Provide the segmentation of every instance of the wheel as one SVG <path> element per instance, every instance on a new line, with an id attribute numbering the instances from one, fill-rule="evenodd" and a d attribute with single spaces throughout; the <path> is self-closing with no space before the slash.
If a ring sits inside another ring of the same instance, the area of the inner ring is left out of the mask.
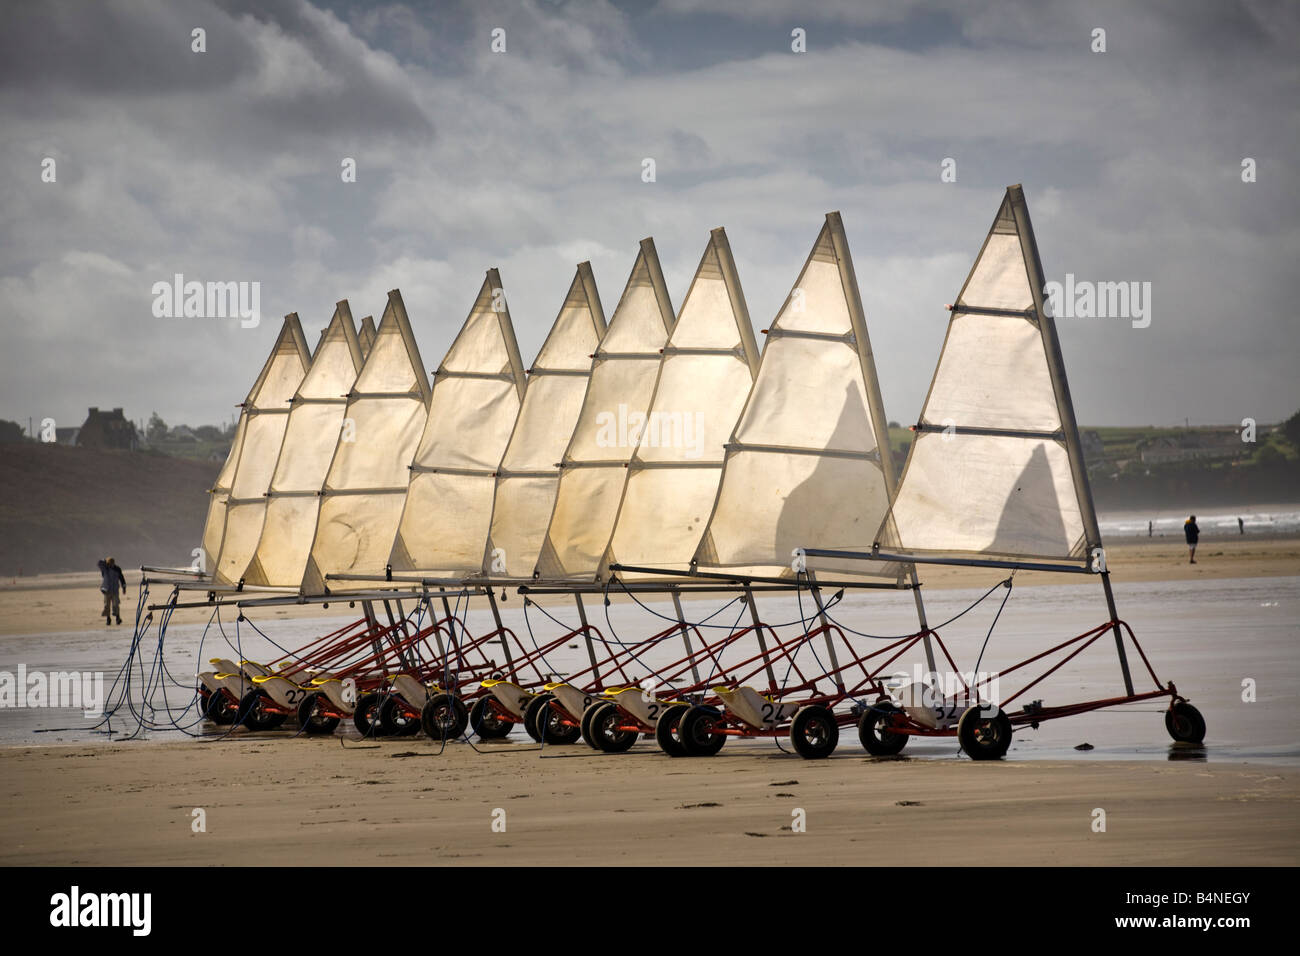
<path id="1" fill-rule="evenodd" d="M 537 724 L 536 719 L 538 715 L 554 696 L 550 694 L 541 694 L 533 697 L 525 707 L 522 715 L 524 726 L 530 737 L 536 742 L 542 742 L 542 733 Z"/>
<path id="2" fill-rule="evenodd" d="M 501 739 L 507 737 L 514 727 L 514 723 L 497 712 L 491 705 L 488 696 L 479 698 L 474 704 L 470 711 L 469 718 L 470 726 L 474 733 L 482 739 Z"/>
<path id="3" fill-rule="evenodd" d="M 545 744 L 572 744 L 580 738 L 581 732 L 580 726 L 569 721 L 565 715 L 550 705 L 553 695 L 547 695 L 547 701 L 534 712 L 533 723 Z"/>
<path id="4" fill-rule="evenodd" d="M 389 695 L 380 706 L 378 714 L 379 727 L 382 733 L 387 736 L 410 736 L 421 731 L 421 719 L 409 714 L 395 696 Z"/>
<path id="5" fill-rule="evenodd" d="M 591 719 L 599 707 L 603 706 L 604 701 L 597 700 L 590 704 L 584 711 L 580 723 L 581 739 L 593 749 L 600 750 L 600 746 L 596 739 L 592 736 L 591 725 Z"/>
<path id="6" fill-rule="evenodd" d="M 1165 725 L 1172 739 L 1177 742 L 1194 743 L 1203 743 L 1206 730 L 1205 720 L 1199 711 L 1193 706 L 1185 701 L 1178 701 L 1171 704 L 1170 708 L 1165 714 Z"/>
<path id="7" fill-rule="evenodd" d="M 383 732 L 379 720 L 379 712 L 383 702 L 383 695 L 373 692 L 361 695 L 357 702 L 353 717 L 354 726 L 363 737 L 381 736 Z"/>
<path id="8" fill-rule="evenodd" d="M 687 756 L 711 756 L 717 754 L 725 744 L 726 736 L 717 728 L 723 719 L 720 711 L 713 707 L 695 706 L 687 709 L 681 714 L 677 729 L 678 738 Z"/>
<path id="9" fill-rule="evenodd" d="M 584 721 L 589 727 L 590 736 L 596 743 L 597 748 L 607 753 L 624 753 L 636 743 L 640 735 L 638 731 L 621 729 L 620 725 L 624 723 L 623 712 L 611 701 L 588 708 L 588 712 L 595 711 L 594 713 L 584 714 Z"/>
<path id="10" fill-rule="evenodd" d="M 298 707 L 298 718 L 304 734 L 311 735 L 321 735 L 333 733 L 340 721 L 338 717 L 326 716 L 317 712 L 317 706 L 321 701 L 322 695 L 318 692 L 307 695 Z"/>
<path id="11" fill-rule="evenodd" d="M 231 703 L 226 694 L 221 692 L 209 693 L 204 703 L 203 716 L 216 724 L 226 726 L 234 723 L 238 712 L 237 706 Z"/>
<path id="12" fill-rule="evenodd" d="M 427 736 L 434 740 L 456 739 L 463 736 L 468 725 L 468 713 L 463 702 L 458 697 L 443 693 L 431 697 L 424 706 L 421 713 L 421 726 Z"/>
<path id="13" fill-rule="evenodd" d="M 266 699 L 259 690 L 251 690 L 241 700 L 238 708 L 235 722 L 246 726 L 253 731 L 261 731 L 274 729 L 284 722 L 285 715 L 267 712 L 264 706 Z"/>
<path id="14" fill-rule="evenodd" d="M 962 715 L 958 724 L 958 737 L 961 747 L 973 760 L 990 760 L 1002 758 L 1009 748 L 1012 736 L 1012 727 L 1009 719 L 1001 709 L 991 705 L 984 707 L 977 705 L 967 709 Z"/>
<path id="15" fill-rule="evenodd" d="M 657 720 L 655 730 L 655 739 L 662 751 L 670 757 L 686 756 L 687 753 L 678 736 L 678 729 L 681 716 L 689 708 L 689 704 L 673 704 L 665 707 Z"/>
<path id="16" fill-rule="evenodd" d="M 858 723 L 859 738 L 865 750 L 875 756 L 891 756 L 900 753 L 908 741 L 908 735 L 893 732 L 887 729 L 890 725 L 893 715 L 900 713 L 899 708 L 887 701 L 879 701 L 863 712 Z"/>
<path id="17" fill-rule="evenodd" d="M 834 715 L 829 708 L 819 705 L 806 705 L 797 711 L 791 723 L 790 732 L 791 743 L 798 754 L 806 759 L 820 759 L 828 757 L 836 748 L 839 737 L 839 728 Z"/>

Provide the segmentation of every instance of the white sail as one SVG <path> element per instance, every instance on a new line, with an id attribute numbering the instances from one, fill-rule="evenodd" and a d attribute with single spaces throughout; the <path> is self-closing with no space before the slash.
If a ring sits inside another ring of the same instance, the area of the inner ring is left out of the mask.
<path id="1" fill-rule="evenodd" d="M 589 262 L 580 263 L 562 307 L 530 370 L 526 393 L 508 445 L 497 472 L 491 530 L 484 558 L 483 573 L 498 577 L 529 578 L 535 568 L 555 502 L 562 456 L 573 432 L 587 388 L 593 356 L 606 331 L 606 323 Z"/>
<path id="2" fill-rule="evenodd" d="M 322 594 L 327 584 L 331 591 L 366 585 L 362 580 L 325 580 L 325 574 L 373 573 L 387 562 L 406 498 L 410 464 L 427 419 L 431 390 L 399 291 L 393 290 L 390 295 L 372 347 L 349 394 L 344 417 L 345 429 L 340 433 L 321 494 L 319 517 L 302 587 L 305 593 Z"/>
<path id="3" fill-rule="evenodd" d="M 389 560 L 393 570 L 419 571 L 433 577 L 460 577 L 479 574 L 491 522 L 496 472 L 517 419 L 527 382 L 497 269 L 490 269 L 462 328 L 436 372 L 428 420 L 411 468 L 406 504 Z"/>
<path id="4" fill-rule="evenodd" d="M 754 381 L 759 363 L 759 353 L 725 230 L 718 228 L 711 235 L 664 350 L 645 427 L 629 466 L 621 505 L 600 574 L 607 577 L 610 564 L 688 571 L 716 497 L 728 441 Z M 640 575 L 625 571 L 619 575 L 627 580 Z"/>
<path id="5" fill-rule="evenodd" d="M 984 244 L 952 308 L 947 335 L 891 512 L 875 539 L 881 549 L 918 554 L 973 555 L 1003 558 L 1082 559 L 1101 544 L 1054 323 L 1044 308 L 1041 266 L 1021 187 L 1009 187 Z"/>
<path id="6" fill-rule="evenodd" d="M 340 301 L 329 324 L 323 331 L 311 366 L 294 396 L 278 458 L 265 501 L 265 516 L 256 548 L 242 576 L 246 583 L 267 586 L 300 587 L 316 529 L 322 487 L 344 425 L 347 397 L 363 364 L 362 350 L 347 301 Z"/>
<path id="7" fill-rule="evenodd" d="M 790 295 L 770 328 L 756 379 L 726 450 L 725 466 L 713 512 L 696 552 L 696 564 L 701 571 L 734 573 L 739 577 L 795 578 L 800 565 L 795 549 L 858 547 L 874 533 L 887 509 L 893 478 L 886 425 L 856 279 L 839 214 L 830 213 Z M 895 564 L 808 559 L 805 567 L 837 581 L 884 577 L 898 581 L 904 569 Z"/>
<path id="8" fill-rule="evenodd" d="M 276 343 L 243 404 L 233 444 L 213 490 L 203 541 L 207 566 L 217 581 L 237 583 L 258 539 L 267 489 L 286 425 L 291 399 L 313 359 L 297 316 L 293 314 L 286 316 Z"/>
<path id="9" fill-rule="evenodd" d="M 535 574 L 539 578 L 594 580 L 614 525 L 629 462 L 636 447 L 652 395 L 663 348 L 675 319 L 652 238 L 645 239 L 607 331 L 595 355 L 581 412 L 563 458 L 555 504 Z"/>
<path id="10" fill-rule="evenodd" d="M 366 315 L 361 321 L 360 329 L 357 334 L 360 347 L 363 359 L 367 356 L 374 342 L 376 334 L 376 327 L 372 316 Z"/>

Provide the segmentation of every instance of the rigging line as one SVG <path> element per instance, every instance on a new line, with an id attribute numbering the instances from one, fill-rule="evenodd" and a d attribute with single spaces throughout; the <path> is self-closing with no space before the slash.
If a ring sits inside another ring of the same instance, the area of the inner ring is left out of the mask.
<path id="1" fill-rule="evenodd" d="M 986 648 L 998 620 L 1011 594 L 1013 575 L 1007 578 L 1003 584 L 1006 588 L 1006 592 L 990 626 L 985 638 L 984 643 L 979 654 L 974 671 L 972 675 L 972 679 L 976 679 L 979 671 L 979 667 Z"/>
<path id="2" fill-rule="evenodd" d="M 964 609 L 944 622 L 930 627 L 930 632 L 936 632 L 959 619 L 979 605 L 1000 587 L 1004 586 L 1010 579 L 1010 577 L 995 584 L 987 591 Z M 915 634 L 887 635 L 877 635 L 855 630 L 827 613 L 827 618 L 843 630 L 853 635 L 875 640 L 901 640 L 905 638 L 915 636 Z M 828 611 L 832 605 L 829 601 L 826 606 Z"/>

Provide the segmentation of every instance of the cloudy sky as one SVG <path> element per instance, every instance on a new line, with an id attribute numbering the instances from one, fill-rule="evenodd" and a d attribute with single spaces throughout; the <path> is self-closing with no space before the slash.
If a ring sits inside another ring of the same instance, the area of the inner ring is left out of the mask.
<path id="1" fill-rule="evenodd" d="M 679 304 L 712 227 L 726 226 L 756 327 L 765 327 L 778 309 L 829 209 L 844 214 L 890 418 L 914 421 L 933 371 L 952 301 L 1009 183 L 1023 182 L 1049 279 L 1151 282 L 1151 325 L 1139 330 L 1126 318 L 1061 318 L 1061 339 L 1082 424 L 1278 421 L 1300 407 L 1296 266 L 1300 259 L 1300 6 L 1281 0 L 1128 3 L 932 0 L 893 3 L 672 0 L 639 3 L 544 0 L 366 4 L 329 0 L 97 2 L 7 2 L 0 12 L 0 295 L 6 340 L 0 350 L 0 418 L 78 424 L 91 404 L 195 424 L 229 419 L 255 375 L 285 312 L 298 311 L 312 344 L 340 298 L 378 319 L 388 289 L 402 289 L 427 368 L 436 367 L 490 266 L 500 269 L 526 361 L 536 352 L 581 259 L 591 259 L 607 313 L 612 313 L 642 237 L 654 235 L 674 301 Z M 263 322 L 154 317 L 152 286 L 178 273 L 202 281 L 260 281 Z M 343 158 L 356 159 L 356 183 L 342 182 Z M 206 30 L 206 53 L 192 52 L 192 29 Z M 806 53 L 791 51 L 793 29 L 806 30 Z M 1242 182 L 1242 159 L 1255 160 L 1257 182 Z M 657 181 L 642 182 L 643 159 L 655 159 Z M 955 159 L 956 182 L 941 182 L 942 162 Z M 1092 52 L 1094 29 L 1105 29 L 1106 52 Z M 44 159 L 55 160 L 56 182 L 42 181 Z M 505 53 L 491 51 L 496 28 L 505 30 Z"/>

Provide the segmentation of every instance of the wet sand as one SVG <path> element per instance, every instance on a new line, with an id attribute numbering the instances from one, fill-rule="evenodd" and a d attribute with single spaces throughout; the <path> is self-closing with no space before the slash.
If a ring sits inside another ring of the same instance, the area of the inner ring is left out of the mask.
<path id="1" fill-rule="evenodd" d="M 1182 581 L 1300 575 L 1300 537 L 1229 536 L 1220 538 L 1202 538 L 1197 564 L 1188 564 L 1187 549 L 1179 539 L 1167 538 L 1118 540 L 1107 546 L 1108 565 L 1116 582 Z M 123 626 L 106 628 L 98 613 L 103 602 L 98 590 L 99 574 L 62 574 L 0 580 L 0 636 L 96 629 L 115 634 L 125 629 L 127 638 L 135 610 L 140 571 L 127 571 L 129 594 L 123 601 Z M 929 565 L 920 568 L 921 580 L 927 591 L 988 586 L 1007 575 L 1008 571 Z M 1016 575 L 1016 586 L 1096 584 L 1091 576 L 1022 571 Z M 262 609 L 262 619 L 277 620 L 320 614 L 319 606 Z M 211 615 L 205 609 L 181 609 L 173 617 L 174 624 L 201 623 Z M 160 586 L 151 593 L 151 602 L 162 603 L 168 590 Z M 188 600 L 205 600 L 204 592 L 189 592 Z"/>
<path id="2" fill-rule="evenodd" d="M 782 755 L 756 742 L 728 748 L 715 758 L 674 760 L 651 750 L 604 756 L 573 747 L 537 751 L 514 743 L 480 754 L 459 743 L 440 753 L 433 742 L 412 738 L 342 746 L 338 740 L 228 740 L 218 744 L 0 749 L 5 811 L 0 817 L 0 864 L 286 864 L 336 866 L 351 859 L 372 864 L 615 864 L 1094 865 L 1294 865 L 1300 857 L 1300 772 L 1290 768 L 1206 765 L 1186 762 L 1083 763 L 874 760 L 849 751 L 819 763 Z M 206 832 L 193 832 L 194 808 L 205 811 Z M 1093 832 L 1096 809 L 1105 810 L 1106 832 Z M 794 831 L 800 808 L 806 831 Z"/>

